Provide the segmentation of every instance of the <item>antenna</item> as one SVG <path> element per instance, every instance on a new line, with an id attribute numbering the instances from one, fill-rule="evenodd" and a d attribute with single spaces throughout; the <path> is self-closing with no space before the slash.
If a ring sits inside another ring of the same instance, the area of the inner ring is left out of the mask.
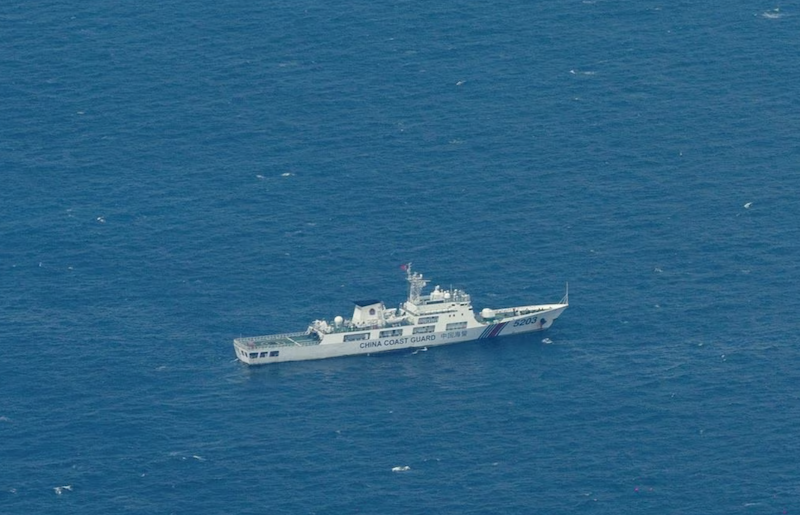
<path id="1" fill-rule="evenodd" d="M 407 279 L 409 283 L 409 294 L 408 301 L 414 304 L 418 304 L 421 300 L 420 296 L 422 290 L 428 281 L 424 279 L 422 273 L 411 272 L 411 262 L 405 268 L 407 275 Z"/>

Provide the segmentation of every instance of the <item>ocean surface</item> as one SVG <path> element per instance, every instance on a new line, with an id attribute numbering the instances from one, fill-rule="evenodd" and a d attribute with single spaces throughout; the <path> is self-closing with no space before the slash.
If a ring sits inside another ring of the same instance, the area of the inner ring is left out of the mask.
<path id="1" fill-rule="evenodd" d="M 567 1 L 205 1 L 6 1 L 0 9 L 0 514 L 799 514 L 800 496 L 800 2 L 575 0 Z M 406 297 L 405 262 L 438 283 L 468 290 L 476 309 L 558 301 L 569 282 L 571 306 L 548 332 L 407 352 L 248 368 L 233 357 L 232 338 L 304 329 L 311 320 L 351 314 L 353 299 L 378 297 L 393 307 Z"/>

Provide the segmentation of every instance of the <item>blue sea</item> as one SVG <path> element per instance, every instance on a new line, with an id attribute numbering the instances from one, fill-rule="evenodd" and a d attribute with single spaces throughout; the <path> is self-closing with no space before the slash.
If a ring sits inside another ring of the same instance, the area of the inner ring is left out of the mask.
<path id="1" fill-rule="evenodd" d="M 126 2 L 6 1 L 0 8 L 0 514 L 800 514 L 800 96 L 800 2 L 554 0 L 482 2 L 257 0 Z M 235 360 L 232 341 L 235 337 L 303 330 L 313 319 L 352 314 L 352 299 L 379 298 L 394 307 L 406 298 L 406 262 L 438 284 L 466 289 L 476 309 L 559 301 L 568 282 L 571 305 L 548 332 L 391 354 L 248 367 Z"/>

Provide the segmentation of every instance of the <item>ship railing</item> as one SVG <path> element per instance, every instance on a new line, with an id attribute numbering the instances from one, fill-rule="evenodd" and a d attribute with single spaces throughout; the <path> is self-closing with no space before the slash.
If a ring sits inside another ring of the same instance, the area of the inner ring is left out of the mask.
<path id="1" fill-rule="evenodd" d="M 545 310 L 548 308 L 541 306 L 536 306 L 534 307 L 512 308 L 507 308 L 495 310 L 496 316 L 508 317 L 521 316 L 537 313 Z"/>
<path id="2" fill-rule="evenodd" d="M 260 343 L 293 338 L 302 337 L 308 334 L 304 331 L 299 332 L 287 333 L 261 336 L 247 337 L 242 337 L 235 339 L 236 343 L 249 346 L 253 346 Z"/>
<path id="3" fill-rule="evenodd" d="M 442 295 L 434 299 L 429 295 L 423 297 L 419 303 L 426 305 L 441 304 L 458 303 L 471 302 L 471 297 L 470 295 L 459 291 L 454 293 L 448 291 L 443 293 L 451 293 L 450 297 L 446 298 Z"/>
<path id="4" fill-rule="evenodd" d="M 342 333 L 390 328 L 395 327 L 414 325 L 413 323 L 407 319 L 404 319 L 390 322 L 384 320 L 383 323 L 365 323 L 353 326 L 348 323 L 343 324 L 339 326 L 333 325 L 329 325 L 326 331 L 323 331 L 327 334 Z"/>
<path id="5" fill-rule="evenodd" d="M 532 305 L 530 306 L 514 307 L 497 309 L 493 310 L 494 316 L 490 318 L 486 318 L 479 314 L 475 315 L 476 319 L 482 322 L 498 322 L 508 318 L 530 315 L 553 309 L 556 306 L 550 305 Z"/>

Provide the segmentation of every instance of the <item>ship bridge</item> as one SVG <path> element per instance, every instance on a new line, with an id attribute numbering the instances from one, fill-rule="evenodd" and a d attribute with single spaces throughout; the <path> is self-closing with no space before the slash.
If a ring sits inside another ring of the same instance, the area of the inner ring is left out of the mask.
<path id="1" fill-rule="evenodd" d="M 409 284 L 409 293 L 408 300 L 404 303 L 404 307 L 407 312 L 414 315 L 453 312 L 471 312 L 472 307 L 470 295 L 460 289 L 442 289 L 438 284 L 430 294 L 423 295 L 422 290 L 429 281 L 423 278 L 423 274 L 411 271 L 411 263 L 405 267 Z"/>

